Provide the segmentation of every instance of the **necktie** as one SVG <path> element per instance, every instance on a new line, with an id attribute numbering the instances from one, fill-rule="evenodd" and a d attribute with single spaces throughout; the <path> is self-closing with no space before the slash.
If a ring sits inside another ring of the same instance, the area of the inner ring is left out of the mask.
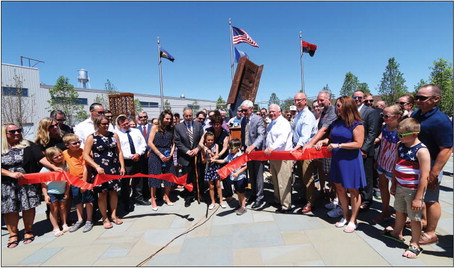
<path id="1" fill-rule="evenodd" d="M 193 143 L 193 131 L 190 124 L 191 123 L 187 123 L 188 134 L 191 147 L 192 149 Z"/>
<path id="2" fill-rule="evenodd" d="M 132 138 L 130 135 L 130 130 L 126 131 L 126 132 L 129 142 L 131 154 L 135 154 L 136 152 Z"/>
<path id="3" fill-rule="evenodd" d="M 147 138 L 147 127 L 148 126 L 144 125 L 142 127 L 142 132 L 145 139 Z"/>

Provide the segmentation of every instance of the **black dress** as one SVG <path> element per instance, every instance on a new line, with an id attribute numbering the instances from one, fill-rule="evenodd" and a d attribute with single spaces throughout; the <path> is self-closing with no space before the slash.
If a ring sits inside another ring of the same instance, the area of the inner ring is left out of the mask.
<path id="1" fill-rule="evenodd" d="M 99 165 L 104 169 L 105 174 L 114 175 L 118 175 L 120 171 L 120 165 L 119 158 L 117 152 L 117 142 L 114 136 L 114 132 L 108 132 L 107 136 L 100 135 L 100 134 L 96 132 L 92 134 L 93 138 L 93 143 L 91 151 L 92 151 L 93 157 L 94 162 Z M 120 182 L 117 178 L 116 180 L 111 180 L 94 187 L 94 191 L 99 192 L 107 192 L 113 190 L 118 191 L 120 187 Z M 97 170 L 90 166 L 89 165 L 92 177 L 90 184 L 94 181 L 95 176 L 97 175 Z"/>
<path id="2" fill-rule="evenodd" d="M 173 156 L 168 162 L 164 163 L 162 161 L 153 151 L 151 151 L 148 163 L 149 171 L 148 169 L 150 175 L 154 174 L 156 175 L 168 173 L 171 173 L 175 175 L 175 169 L 173 161 Z M 164 132 L 158 131 L 155 135 L 153 143 L 160 152 L 166 156 L 169 156 L 173 143 L 173 135 L 169 132 Z M 149 178 L 148 181 L 149 187 L 160 188 L 162 183 L 164 183 L 164 186 L 173 186 L 174 183 L 167 181 L 159 179 L 153 178 Z"/>
<path id="3" fill-rule="evenodd" d="M 40 203 L 40 202 L 37 192 L 36 186 L 32 184 L 26 185 L 18 185 L 16 179 L 2 175 L 1 180 L 1 198 L 2 196 L 1 211 L 2 214 L 22 211 L 37 207 Z M 38 163 L 44 156 L 41 151 L 39 146 L 30 142 L 30 146 L 21 149 L 15 148 L 11 149 L 8 153 L 1 155 L 1 164 L 2 168 L 12 172 L 30 173 L 39 172 L 40 167 Z"/>

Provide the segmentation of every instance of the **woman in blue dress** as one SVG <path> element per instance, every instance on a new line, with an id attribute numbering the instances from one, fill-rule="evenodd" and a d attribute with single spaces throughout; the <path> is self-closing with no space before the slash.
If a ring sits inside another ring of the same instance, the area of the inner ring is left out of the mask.
<path id="1" fill-rule="evenodd" d="M 359 188 L 364 187 L 366 182 L 362 156 L 360 150 L 364 141 L 364 127 L 357 106 L 351 97 L 344 96 L 336 99 L 336 111 L 339 118 L 330 125 L 330 134 L 329 138 L 319 141 L 316 146 L 319 150 L 322 145 L 328 145 L 328 150 L 332 150 L 331 169 L 329 178 L 331 182 L 335 183 L 336 191 L 340 201 L 343 212 L 343 216 L 340 221 L 334 225 L 339 228 L 344 227 L 344 232 L 350 233 L 355 231 L 356 227 L 356 221 L 361 203 L 361 197 L 359 194 Z M 349 203 L 347 193 L 350 192 L 350 201 L 352 209 L 351 215 L 349 218 Z"/>
<path id="2" fill-rule="evenodd" d="M 148 141 L 148 145 L 151 149 L 148 165 L 150 175 L 155 174 L 163 174 L 170 173 L 175 174 L 175 169 L 173 161 L 173 155 L 175 148 L 172 123 L 173 123 L 173 115 L 169 110 L 165 110 L 160 114 L 159 121 L 159 125 L 154 125 L 151 130 Z M 170 199 L 169 195 L 171 187 L 174 183 L 155 178 L 149 178 L 148 184 L 151 189 L 151 196 L 152 210 L 157 211 L 158 209 L 156 201 L 156 188 L 161 188 L 161 184 L 164 183 L 164 202 L 171 207 L 173 204 Z"/>
<path id="3" fill-rule="evenodd" d="M 112 132 L 108 131 L 109 126 L 109 122 L 104 116 L 100 116 L 94 120 L 95 133 L 87 137 L 84 148 L 84 158 L 89 167 L 92 177 L 92 181 L 97 174 L 120 175 L 125 175 L 125 168 L 123 156 L 119 141 L 118 135 Z M 107 215 L 107 194 L 109 194 L 109 201 L 111 212 L 111 221 L 120 226 L 123 222 L 116 213 L 118 197 L 117 192 L 121 186 L 118 178 L 114 180 L 108 181 L 94 187 L 94 191 L 99 193 L 98 204 L 103 220 L 103 226 L 106 230 L 112 228 L 112 225 Z"/>

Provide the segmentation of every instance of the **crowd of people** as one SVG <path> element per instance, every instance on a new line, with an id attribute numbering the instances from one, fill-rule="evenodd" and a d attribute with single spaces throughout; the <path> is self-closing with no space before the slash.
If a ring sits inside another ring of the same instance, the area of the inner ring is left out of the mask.
<path id="1" fill-rule="evenodd" d="M 39 122 L 36 138 L 33 142 L 23 139 L 21 127 L 9 122 L 2 125 L 2 214 L 9 233 L 8 248 L 15 248 L 19 243 L 18 220 L 21 211 L 25 227 L 23 244 L 31 243 L 35 237 L 32 229 L 36 208 L 42 199 L 48 206 L 48 215 L 55 236 L 60 236 L 67 232 L 74 232 L 83 227 L 83 232 L 89 232 L 94 226 L 95 212 L 99 211 L 103 228 L 108 229 L 123 223 L 120 216 L 133 211 L 135 206 L 151 206 L 151 211 L 157 211 L 162 204 L 174 206 L 172 191 L 181 187 L 170 181 L 151 177 L 114 179 L 95 186 L 93 190 L 81 189 L 62 181 L 51 181 L 40 184 L 17 185 L 25 173 L 63 171 L 92 184 L 97 174 L 122 175 L 146 174 L 157 175 L 170 173 L 179 176 L 187 174 L 187 183 L 192 183 L 194 189 L 179 192 L 188 208 L 193 201 L 206 202 L 210 211 L 218 204 L 224 209 L 237 193 L 239 204 L 235 212 L 240 216 L 247 213 L 247 204 L 253 210 L 261 210 L 267 203 L 276 206 L 276 212 L 285 214 L 296 211 L 292 201 L 292 191 L 297 185 L 293 180 L 295 174 L 300 181 L 305 202 L 300 214 L 308 214 L 326 198 L 329 217 L 340 218 L 334 225 L 349 234 L 356 230 L 358 214 L 370 208 L 374 195 L 382 200 L 381 214 L 374 218 L 375 223 L 382 223 L 395 214 L 395 225 L 384 228 L 383 235 L 397 241 L 402 241 L 402 232 L 407 222 L 412 231 L 412 239 L 403 257 L 416 258 L 422 251 L 421 245 L 437 242 L 436 227 L 440 217 L 439 188 L 443 167 L 452 154 L 452 121 L 436 107 L 442 95 L 439 86 L 429 84 L 420 88 L 415 96 L 406 94 L 389 106 L 382 101 L 374 101 L 373 96 L 360 90 L 355 91 L 351 97 L 344 96 L 332 101 L 330 92 L 321 91 L 311 105 L 304 93 L 299 92 L 294 95 L 294 105 L 284 112 L 276 103 L 255 112 L 253 101 L 244 100 L 229 120 L 224 110 L 201 111 L 193 115 L 192 109 L 185 107 L 181 121 L 180 114 L 165 109 L 157 119 L 149 119 L 146 112 L 139 112 L 135 118 L 123 114 L 115 117 L 98 102 L 90 106 L 90 117 L 73 128 L 65 124 L 65 113 L 56 109 Z M 267 155 L 277 151 L 304 151 L 310 148 L 321 150 L 323 146 L 333 153 L 331 158 L 298 161 L 286 160 L 252 161 L 235 170 L 222 181 L 217 171 L 243 154 L 261 150 Z M 267 200 L 264 193 L 264 174 L 266 170 L 270 173 L 274 192 L 273 201 Z M 72 223 L 68 216 L 73 205 L 78 219 Z M 240 139 L 231 137 L 230 127 L 240 131 Z M 390 195 L 395 195 L 394 208 L 390 204 Z"/>

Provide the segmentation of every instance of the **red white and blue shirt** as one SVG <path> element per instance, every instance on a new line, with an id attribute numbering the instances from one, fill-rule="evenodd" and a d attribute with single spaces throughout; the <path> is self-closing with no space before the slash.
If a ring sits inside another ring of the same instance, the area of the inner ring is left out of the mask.
<path id="1" fill-rule="evenodd" d="M 395 162 L 396 158 L 396 154 L 397 144 L 399 141 L 397 130 L 389 131 L 385 125 L 382 130 L 382 135 L 380 145 L 380 149 L 377 161 L 378 166 L 382 168 L 385 172 L 391 173 L 394 167 Z"/>
<path id="2" fill-rule="evenodd" d="M 398 158 L 395 167 L 395 177 L 398 185 L 404 188 L 416 190 L 418 187 L 420 180 L 420 168 L 417 156 L 416 155 L 419 149 L 427 147 L 421 143 L 409 148 L 402 143 L 398 144 Z"/>

